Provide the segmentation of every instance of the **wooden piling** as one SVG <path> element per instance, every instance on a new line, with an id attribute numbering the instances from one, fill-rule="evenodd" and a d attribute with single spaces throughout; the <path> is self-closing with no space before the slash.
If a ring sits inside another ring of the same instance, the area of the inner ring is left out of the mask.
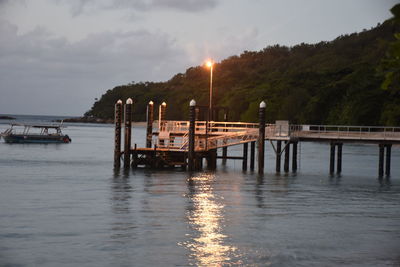
<path id="1" fill-rule="evenodd" d="M 384 171 L 384 144 L 379 144 L 379 164 L 378 173 L 379 177 L 383 177 Z"/>
<path id="2" fill-rule="evenodd" d="M 343 143 L 337 143 L 337 171 L 336 169 L 337 174 L 340 174 L 342 170 L 342 149 Z"/>
<path id="3" fill-rule="evenodd" d="M 248 143 L 244 143 L 243 146 L 243 157 L 242 166 L 242 170 L 246 171 L 247 170 L 247 166 L 248 152 Z"/>
<path id="4" fill-rule="evenodd" d="M 330 145 L 331 146 L 330 149 L 330 174 L 333 174 L 334 172 L 335 155 L 335 147 L 336 147 L 335 143 L 331 142 Z"/>
<path id="5" fill-rule="evenodd" d="M 226 146 L 222 148 L 222 157 L 223 155 L 222 164 L 224 165 L 226 164 L 227 150 L 228 150 L 227 146 Z M 226 123 L 228 119 L 228 115 L 226 111 L 224 114 L 224 120 Z M 228 131 L 226 130 L 228 129 L 224 129 L 224 132 Z M 224 142 L 225 143 L 226 143 L 225 139 Z"/>
<path id="6" fill-rule="evenodd" d="M 123 105 L 121 100 L 118 100 L 115 105 L 115 121 L 114 119 L 115 125 L 115 137 L 114 156 L 114 168 L 120 168 L 121 147 L 121 135 L 122 115 L 122 107 Z"/>
<path id="7" fill-rule="evenodd" d="M 255 141 L 253 141 L 249 144 L 251 144 L 250 153 L 250 170 L 253 171 L 255 166 Z"/>
<path id="8" fill-rule="evenodd" d="M 126 102 L 125 109 L 125 113 L 124 120 L 125 130 L 124 135 L 125 133 L 124 140 L 124 168 L 129 168 L 130 166 L 130 162 L 131 142 L 131 137 L 132 117 L 132 104 L 133 102 L 131 98 L 128 98 Z"/>
<path id="9" fill-rule="evenodd" d="M 386 157 L 385 161 L 386 161 L 385 175 L 388 177 L 390 176 L 391 162 L 391 150 L 392 144 L 387 144 L 386 147 Z"/>
<path id="10" fill-rule="evenodd" d="M 165 126 L 166 110 L 166 104 L 164 101 L 159 107 L 159 128 L 159 133 L 165 130 Z M 160 138 L 160 134 L 159 137 L 159 145 L 163 146 L 165 144 L 165 140 Z"/>
<path id="11" fill-rule="evenodd" d="M 154 105 L 153 101 L 150 101 L 147 106 L 147 120 L 146 139 L 146 146 L 147 148 L 151 148 L 152 146 L 152 130 L 154 118 Z"/>
<path id="12" fill-rule="evenodd" d="M 292 144 L 293 148 L 292 155 L 292 172 L 296 172 L 297 170 L 297 154 L 298 142 L 296 141 L 295 140 Z"/>
<path id="13" fill-rule="evenodd" d="M 190 103 L 189 114 L 189 137 L 188 135 L 189 141 L 188 162 L 188 170 L 192 172 L 195 168 L 195 130 L 196 110 L 196 101 L 191 99 Z"/>
<path id="14" fill-rule="evenodd" d="M 266 102 L 262 101 L 259 106 L 259 127 L 258 146 L 258 173 L 263 175 L 264 171 L 264 167 L 265 139 L 265 116 Z"/>
<path id="15" fill-rule="evenodd" d="M 290 141 L 285 141 L 285 149 L 284 166 L 284 170 L 285 172 L 289 172 L 289 166 L 290 150 Z"/>
<path id="16" fill-rule="evenodd" d="M 276 153 L 276 172 L 278 172 L 279 174 L 281 167 L 281 147 L 282 141 L 278 140 L 277 142 Z"/>

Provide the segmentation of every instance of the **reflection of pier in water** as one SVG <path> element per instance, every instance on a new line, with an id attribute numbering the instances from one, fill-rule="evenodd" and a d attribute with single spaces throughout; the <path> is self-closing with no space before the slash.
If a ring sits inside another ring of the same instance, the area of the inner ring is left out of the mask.
<path id="1" fill-rule="evenodd" d="M 192 264 L 200 266 L 220 266 L 227 262 L 232 263 L 238 255 L 237 248 L 227 243 L 227 236 L 223 233 L 224 213 L 224 205 L 218 201 L 218 197 L 213 192 L 212 184 L 214 179 L 214 174 L 204 174 L 188 178 L 188 184 L 189 190 L 188 197 L 192 205 L 187 209 L 187 219 L 190 227 L 191 233 L 189 234 L 190 240 L 181 244 L 186 247 L 190 252 L 190 258 L 196 262 Z"/>

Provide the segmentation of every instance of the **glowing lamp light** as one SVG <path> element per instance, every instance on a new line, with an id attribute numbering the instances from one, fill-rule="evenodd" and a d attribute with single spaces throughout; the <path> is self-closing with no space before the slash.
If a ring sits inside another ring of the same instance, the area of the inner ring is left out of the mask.
<path id="1" fill-rule="evenodd" d="M 213 62 L 210 60 L 209 59 L 206 63 L 206 66 L 210 68 L 213 66 Z"/>

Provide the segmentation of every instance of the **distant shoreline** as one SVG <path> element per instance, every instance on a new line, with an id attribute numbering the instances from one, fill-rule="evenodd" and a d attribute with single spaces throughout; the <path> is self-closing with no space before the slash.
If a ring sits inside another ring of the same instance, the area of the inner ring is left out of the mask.
<path id="1" fill-rule="evenodd" d="M 89 123 L 106 124 L 114 124 L 114 120 L 112 119 L 102 119 L 98 118 L 82 117 L 78 117 L 76 118 L 67 118 L 63 120 L 63 122 L 70 123 Z M 131 122 L 135 125 L 140 126 L 145 126 L 146 124 L 146 122 Z M 56 120 L 56 122 L 61 122 L 61 120 Z"/>
<path id="2" fill-rule="evenodd" d="M 15 120 L 16 118 L 15 117 L 7 116 L 0 116 L 0 120 Z"/>

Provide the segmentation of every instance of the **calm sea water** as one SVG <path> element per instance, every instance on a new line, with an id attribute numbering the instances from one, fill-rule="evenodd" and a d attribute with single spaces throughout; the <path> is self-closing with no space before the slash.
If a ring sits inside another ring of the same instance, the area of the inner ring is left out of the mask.
<path id="1" fill-rule="evenodd" d="M 400 146 L 392 149 L 392 175 L 390 179 L 378 180 L 377 175 L 378 147 L 369 145 L 344 145 L 343 150 L 343 173 L 341 177 L 328 175 L 329 149 L 327 144 L 301 143 L 300 168 L 297 174 L 275 174 L 272 148 L 267 144 L 265 176 L 261 177 L 249 171 L 241 172 L 241 161 L 229 161 L 225 167 L 218 162 L 218 170 L 214 172 L 203 171 L 190 175 L 186 172 L 141 170 L 113 172 L 113 128 L 109 125 L 71 125 L 63 131 L 73 139 L 71 144 L 48 145 L 0 144 L 0 266 L 219 266 L 400 266 Z M 144 144 L 144 128 L 137 127 L 133 129 L 134 143 Z M 25 117 L 18 120 L 49 121 L 50 117 Z M 241 154 L 241 147 L 234 147 L 228 152 Z M 0 132 L 7 128 L 7 124 L 0 124 Z"/>

